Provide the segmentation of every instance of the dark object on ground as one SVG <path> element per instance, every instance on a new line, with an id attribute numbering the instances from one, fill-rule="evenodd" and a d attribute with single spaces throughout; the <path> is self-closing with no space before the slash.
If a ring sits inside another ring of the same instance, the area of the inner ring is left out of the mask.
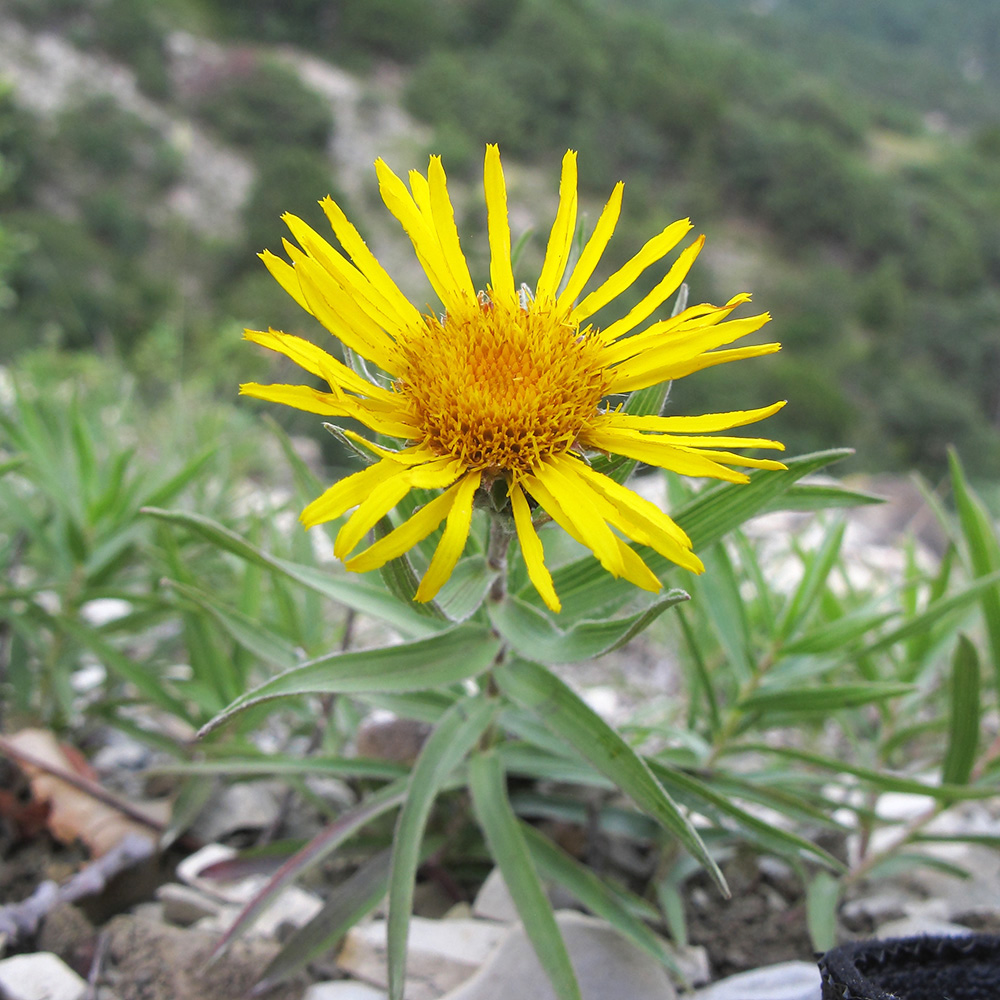
<path id="1" fill-rule="evenodd" d="M 950 937 L 922 937 L 854 942 L 832 949 L 819 960 L 823 1000 L 994 1000 L 1000 996 L 1000 935 L 971 935 Z"/>

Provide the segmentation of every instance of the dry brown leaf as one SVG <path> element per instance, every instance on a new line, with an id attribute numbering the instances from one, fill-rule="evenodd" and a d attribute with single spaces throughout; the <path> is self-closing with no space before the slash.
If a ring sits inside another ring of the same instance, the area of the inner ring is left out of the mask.
<path id="1" fill-rule="evenodd" d="M 48 827 L 53 836 L 64 843 L 81 840 L 96 858 L 105 854 L 119 843 L 126 834 L 134 833 L 155 841 L 169 814 L 169 802 L 128 801 L 122 804 L 131 812 L 148 818 L 148 822 L 129 817 L 120 809 L 96 796 L 112 797 L 94 782 L 91 769 L 77 750 L 60 745 L 53 732 L 37 729 L 24 729 L 5 740 L 19 766 L 28 778 L 34 799 L 49 806 Z M 78 786 L 60 777 L 59 772 L 78 778 Z"/>

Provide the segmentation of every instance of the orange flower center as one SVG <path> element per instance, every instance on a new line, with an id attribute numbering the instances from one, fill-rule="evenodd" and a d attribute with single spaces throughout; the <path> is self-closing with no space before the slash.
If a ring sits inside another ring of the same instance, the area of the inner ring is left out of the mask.
<path id="1" fill-rule="evenodd" d="M 569 323 L 565 312 L 530 304 L 529 310 L 507 310 L 485 301 L 466 315 L 446 317 L 444 321 L 428 316 L 423 327 L 398 343 L 403 361 L 397 388 L 408 400 L 424 433 L 423 442 L 438 454 L 457 458 L 468 468 L 497 472 L 527 472 L 546 458 L 570 450 L 587 421 L 594 416 L 609 382 L 600 361 L 601 342 L 594 334 Z"/>

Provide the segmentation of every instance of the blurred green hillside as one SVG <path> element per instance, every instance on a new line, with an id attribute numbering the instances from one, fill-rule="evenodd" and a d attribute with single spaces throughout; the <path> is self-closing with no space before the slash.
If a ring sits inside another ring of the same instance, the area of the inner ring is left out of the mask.
<path id="1" fill-rule="evenodd" d="M 409 137 L 410 163 L 393 154 L 393 167 L 425 166 L 426 151 L 443 152 L 450 177 L 474 187 L 485 141 L 499 141 L 507 163 L 544 171 L 553 189 L 558 159 L 568 146 L 580 150 L 581 182 L 594 209 L 619 177 L 626 180 L 626 209 L 606 265 L 612 268 L 670 219 L 690 215 L 710 241 L 693 278 L 693 297 L 719 299 L 747 288 L 776 318 L 765 334 L 787 345 L 778 357 L 712 369 L 675 387 L 674 412 L 752 406 L 787 397 L 791 405 L 768 428 L 794 451 L 849 443 L 859 449 L 854 468 L 943 470 L 946 445 L 956 444 L 974 474 L 1000 478 L 1000 7 L 988 0 L 626 0 L 243 0 L 2 0 L 0 13 L 30 35 L 50 31 L 83 52 L 132 69 L 140 92 L 131 105 L 108 95 L 83 95 L 48 115 L 28 106 L 16 80 L 0 100 L 3 320 L 2 361 L 39 346 L 113 352 L 151 384 L 185 376 L 214 381 L 225 394 L 264 362 L 237 344 L 241 323 L 308 329 L 253 256 L 265 244 L 277 250 L 285 208 L 312 217 L 314 202 L 330 190 L 369 233 L 385 225 L 370 183 L 348 172 L 351 129 L 290 53 L 289 46 L 352 73 L 362 91 L 355 118 L 375 121 L 394 99 L 425 129 Z M 192 139 L 183 122 L 233 157 L 232 217 L 209 219 L 212 202 L 178 213 Z M 179 37 L 215 42 L 217 54 L 185 77 Z M 472 194 L 460 222 L 470 248 L 485 224 Z M 13 42 L 10 34 L 0 50 L 0 79 Z M 549 204 L 535 220 L 544 234 Z"/>

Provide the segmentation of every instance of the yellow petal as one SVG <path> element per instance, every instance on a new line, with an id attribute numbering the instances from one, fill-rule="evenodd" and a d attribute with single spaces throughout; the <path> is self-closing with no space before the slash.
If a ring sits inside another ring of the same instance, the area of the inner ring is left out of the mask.
<path id="1" fill-rule="evenodd" d="M 431 156 L 428 174 L 430 205 L 433 215 L 433 225 L 438 235 L 442 252 L 454 285 L 459 293 L 469 300 L 476 300 L 476 290 L 471 277 L 466 259 L 461 248 L 457 227 L 455 221 L 453 206 L 447 191 L 446 175 L 442 165 L 440 156 Z"/>
<path id="2" fill-rule="evenodd" d="M 331 416 L 349 416 L 348 408 L 337 396 L 302 385 L 245 383 L 240 385 L 240 394 L 293 407 L 304 411 Z"/>
<path id="3" fill-rule="evenodd" d="M 390 460 L 384 460 L 357 472 L 335 483 L 303 510 L 300 519 L 307 528 L 336 518 L 352 507 L 362 502 L 369 493 L 381 483 L 404 472 L 405 468 Z"/>
<path id="4" fill-rule="evenodd" d="M 460 483 L 453 486 L 414 513 L 408 520 L 361 553 L 345 563 L 347 569 L 354 572 L 366 572 L 380 567 L 389 561 L 402 555 L 432 533 L 445 518 L 449 512 L 461 487 Z"/>
<path id="5" fill-rule="evenodd" d="M 535 298 L 539 300 L 554 299 L 566 268 L 575 231 L 577 214 L 577 155 L 575 151 L 567 151 L 563 159 L 559 191 L 559 206 L 550 234 L 542 269 L 535 291 Z"/>
<path id="6" fill-rule="evenodd" d="M 611 479 L 596 472 L 581 462 L 577 464 L 577 473 L 612 506 L 612 511 L 606 513 L 607 519 L 629 537 L 642 544 L 647 545 L 665 557 L 684 568 L 700 573 L 704 567 L 700 560 L 691 550 L 691 542 L 685 532 L 669 517 L 651 502 Z"/>
<path id="7" fill-rule="evenodd" d="M 609 430 L 592 428 L 587 431 L 586 442 L 589 446 L 613 454 L 618 454 L 673 471 L 685 476 L 716 478 L 732 482 L 745 483 L 749 478 L 743 474 L 733 471 L 694 452 L 661 442 L 653 435 L 643 435 L 639 432 L 627 430 Z"/>
<path id="8" fill-rule="evenodd" d="M 609 344 L 603 351 L 605 365 L 614 364 L 655 349 L 682 343 L 685 339 L 719 324 L 729 316 L 739 305 L 748 300 L 750 296 L 738 296 L 721 308 L 706 304 L 690 307 L 677 316 L 655 323 L 639 334 L 621 339 L 616 343 Z"/>
<path id="9" fill-rule="evenodd" d="M 602 211 L 594 230 L 572 272 L 563 291 L 559 295 L 557 304 L 560 309 L 568 309 L 580 294 L 596 268 L 612 236 L 620 215 L 624 184 L 618 182 Z"/>
<path id="10" fill-rule="evenodd" d="M 670 296 L 677 291 L 704 245 L 705 237 L 701 235 L 694 243 L 683 251 L 664 277 L 626 316 L 602 330 L 602 336 L 609 340 L 614 340 L 626 334 L 648 318 Z"/>
<path id="11" fill-rule="evenodd" d="M 561 611 L 561 604 L 555 591 L 551 575 L 545 565 L 543 547 L 539 537 L 533 526 L 529 504 L 517 483 L 511 485 L 510 494 L 512 510 L 520 547 L 523 555 L 530 580 L 546 605 L 553 611 L 557 613 Z"/>
<path id="12" fill-rule="evenodd" d="M 688 362 L 671 367 L 668 379 L 679 379 L 695 372 L 732 361 L 758 357 L 778 352 L 782 345 L 776 342 L 727 350 L 718 350 L 702 354 Z"/>
<path id="13" fill-rule="evenodd" d="M 460 483 L 443 532 L 427 570 L 413 599 L 419 602 L 426 602 L 433 599 L 450 576 L 465 547 L 471 522 L 473 506 L 473 496 L 481 481 L 481 471 L 475 471 L 466 475 Z"/>
<path id="14" fill-rule="evenodd" d="M 750 410 L 731 411 L 711 414 L 688 416 L 649 416 L 631 415 L 620 411 L 609 413 L 600 420 L 609 427 L 682 434 L 693 432 L 703 433 L 729 429 L 761 421 L 782 409 L 786 401 L 779 401 L 769 406 Z"/>
<path id="15" fill-rule="evenodd" d="M 392 460 L 408 467 L 433 461 L 437 456 L 423 445 L 417 445 L 401 450 L 394 450 L 383 447 L 371 441 L 350 429 L 344 428 L 342 434 L 363 448 L 380 457 Z"/>
<path id="16" fill-rule="evenodd" d="M 508 215 L 506 187 L 498 147 L 490 143 L 486 149 L 484 168 L 484 186 L 491 257 L 490 270 L 490 285 L 493 301 L 513 311 L 519 305 L 512 271 L 511 254 L 511 238 Z"/>
<path id="17" fill-rule="evenodd" d="M 612 275 L 573 310 L 571 320 L 578 323 L 590 316 L 631 286 L 643 271 L 666 254 L 693 228 L 690 220 L 686 219 L 674 223 L 646 243 L 636 255 Z"/>
<path id="18" fill-rule="evenodd" d="M 337 558 L 343 560 L 349 555 L 374 525 L 400 502 L 410 491 L 412 487 L 406 469 L 398 474 L 376 485 L 362 500 L 353 514 L 341 528 L 335 539 L 334 554 Z"/>
<path id="19" fill-rule="evenodd" d="M 278 281 L 282 288 L 307 312 L 311 312 L 299 285 L 298 279 L 294 272 L 294 268 L 285 261 L 269 251 L 265 250 L 258 255 L 274 278 Z"/>
<path id="20" fill-rule="evenodd" d="M 616 577 L 623 575 L 624 566 L 615 536 L 593 505 L 589 490 L 575 477 L 571 479 L 563 473 L 560 461 L 551 459 L 525 478 L 524 484 L 534 497 L 557 522 L 592 551 L 606 570 Z"/>
<path id="21" fill-rule="evenodd" d="M 343 388 L 360 395 L 375 396 L 387 401 L 395 399 L 391 391 L 367 381 L 332 355 L 303 338 L 273 330 L 257 331 L 246 329 L 243 338 L 286 356 L 305 370 Z"/>
<path id="22" fill-rule="evenodd" d="M 666 343 L 645 349 L 642 354 L 625 362 L 614 369 L 608 389 L 612 393 L 627 392 L 657 384 L 675 377 L 677 367 L 688 363 L 704 353 L 724 344 L 730 343 L 760 329 L 771 318 L 767 313 L 759 316 L 724 323 L 678 337 Z"/>
<path id="23" fill-rule="evenodd" d="M 467 302 L 453 282 L 443 255 L 437 235 L 428 224 L 418 205 L 404 184 L 380 158 L 376 163 L 380 192 L 387 207 L 400 223 L 410 239 L 418 259 L 436 293 L 448 311 L 457 311 Z"/>
<path id="24" fill-rule="evenodd" d="M 419 312 L 405 296 L 369 249 L 357 230 L 332 198 L 327 197 L 320 204 L 341 244 L 375 291 L 381 296 L 387 313 L 394 317 L 398 329 L 422 322 Z"/>

